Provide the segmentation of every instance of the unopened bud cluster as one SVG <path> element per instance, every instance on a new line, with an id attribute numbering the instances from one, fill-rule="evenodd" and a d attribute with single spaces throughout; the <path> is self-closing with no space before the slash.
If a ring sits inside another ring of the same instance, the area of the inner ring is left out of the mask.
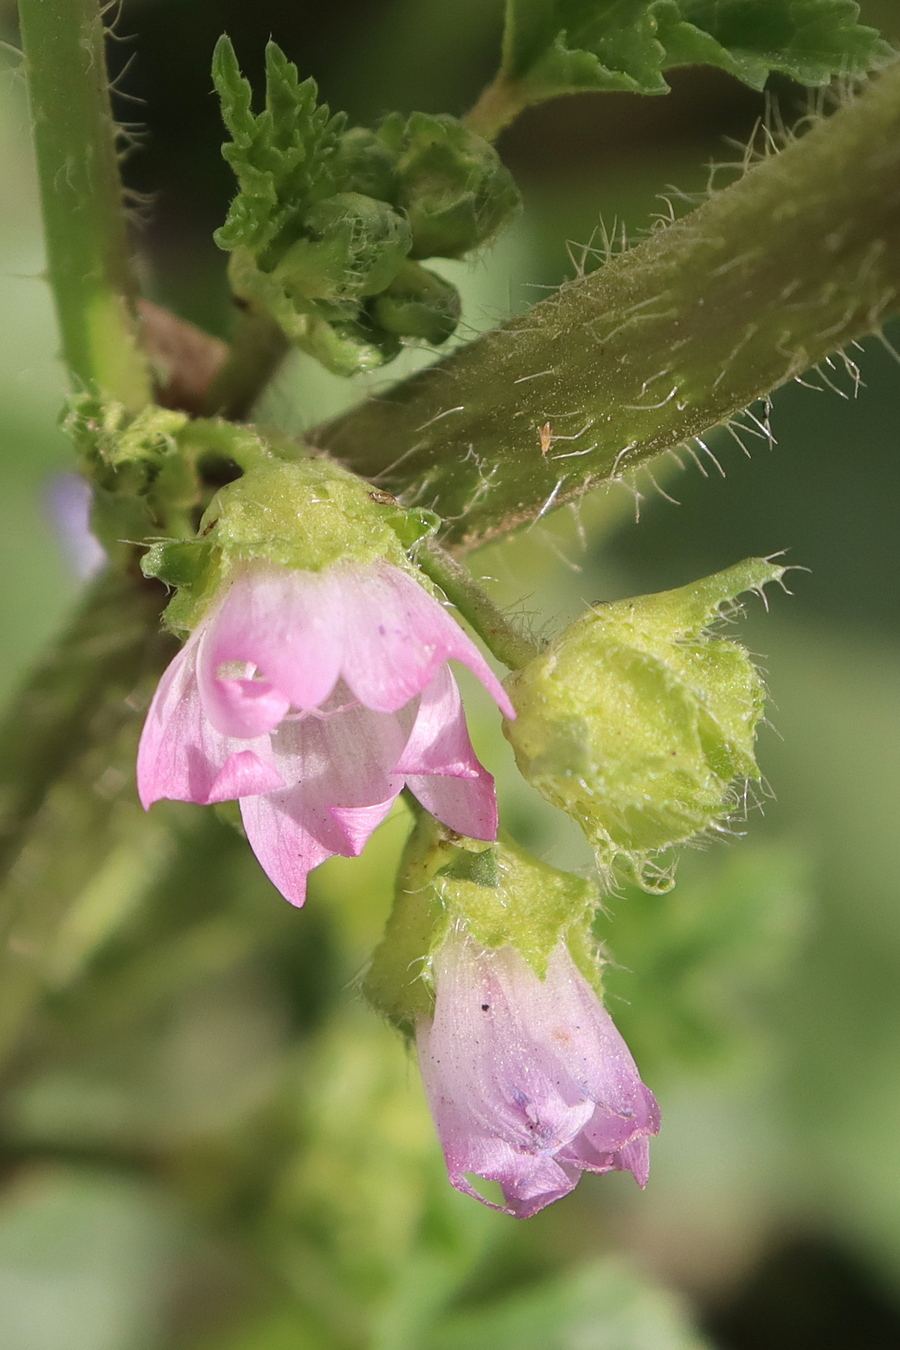
<path id="1" fill-rule="evenodd" d="M 420 264 L 428 257 L 458 258 L 490 241 L 518 210 L 519 191 L 492 147 L 449 115 L 389 115 L 377 130 L 346 128 L 344 117 L 318 104 L 315 82 L 298 80 L 297 69 L 272 42 L 266 52 L 266 110 L 252 113 L 250 85 L 241 76 L 231 43 L 223 37 L 216 50 L 213 71 L 231 141 L 223 150 L 241 186 L 216 241 L 231 254 L 230 275 L 236 294 L 270 313 L 290 340 L 340 375 L 375 368 L 397 355 L 404 340 L 417 339 L 440 345 L 455 331 L 460 315 L 459 297 L 454 286 Z"/>

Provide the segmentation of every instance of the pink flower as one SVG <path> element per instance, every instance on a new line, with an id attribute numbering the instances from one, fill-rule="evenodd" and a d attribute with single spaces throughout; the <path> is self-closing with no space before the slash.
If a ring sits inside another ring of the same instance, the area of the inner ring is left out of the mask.
<path id="1" fill-rule="evenodd" d="M 448 658 L 461 661 L 475 673 L 508 716 L 513 712 L 507 696 L 472 641 L 436 599 L 400 568 L 381 560 L 373 564 L 341 563 L 315 573 L 255 561 L 236 568 L 230 586 L 167 669 L 154 696 L 141 739 L 137 769 L 139 796 L 145 808 L 162 797 L 208 804 L 238 798 L 248 839 L 267 875 L 292 904 L 304 903 L 307 872 L 332 855 L 357 856 L 406 783 L 428 811 L 457 832 L 481 839 L 496 838 L 497 810 L 492 777 L 475 758 Z"/>
<path id="2" fill-rule="evenodd" d="M 551 956 L 546 977 L 542 981 L 512 946 L 488 950 L 460 932 L 452 932 L 435 960 L 436 1006 L 433 1020 L 422 1018 L 417 1029 L 418 1054 L 425 1087 L 453 1186 L 482 1200 L 465 1174 L 499 1182 L 509 1214 L 525 1218 L 572 1190 L 583 1171 L 630 1170 L 643 1188 L 649 1173 L 649 1136 L 659 1131 L 659 1108 L 607 1012 L 561 942 Z"/>

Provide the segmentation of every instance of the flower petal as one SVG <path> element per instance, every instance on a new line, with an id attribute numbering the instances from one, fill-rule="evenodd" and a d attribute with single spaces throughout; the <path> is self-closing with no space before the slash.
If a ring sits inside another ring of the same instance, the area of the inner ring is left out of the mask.
<path id="1" fill-rule="evenodd" d="M 331 574 L 340 589 L 340 604 L 347 625 L 342 674 L 356 697 L 368 707 L 381 711 L 394 712 L 427 687 L 440 664 L 453 658 L 468 666 L 485 686 L 508 717 L 516 716 L 507 694 L 479 651 L 457 622 L 428 591 L 399 568 L 386 562 L 365 567 L 351 566 L 333 568 Z"/>
<path id="2" fill-rule="evenodd" d="M 421 1018 L 416 1037 L 423 1080 L 454 1186 L 477 1195 L 466 1174 L 500 1181 L 509 1213 L 526 1218 L 573 1188 L 581 1171 L 631 1170 L 641 1186 L 646 1182 L 649 1163 L 647 1136 L 658 1129 L 658 1109 L 614 1025 L 561 942 L 552 954 L 542 981 L 514 948 L 486 949 L 460 931 L 450 931 L 435 959 L 436 1007 L 433 1021 Z"/>
<path id="3" fill-rule="evenodd" d="M 311 834 L 289 808 L 290 793 L 278 792 L 265 795 L 243 798 L 240 803 L 242 819 L 251 847 L 265 873 L 284 897 L 298 907 L 304 904 L 306 893 L 307 874 L 338 850 L 327 846 Z"/>
<path id="4" fill-rule="evenodd" d="M 498 821 L 494 779 L 477 760 L 470 740 L 457 684 L 447 665 L 442 665 L 420 697 L 414 724 L 402 754 L 394 768 L 396 772 L 405 774 L 409 788 L 428 811 L 452 829 L 471 837 L 491 840 L 496 838 Z"/>
<path id="5" fill-rule="evenodd" d="M 242 801 L 242 814 L 249 841 L 268 876 L 285 897 L 297 906 L 304 902 L 307 873 L 333 854 L 355 857 L 390 810 L 404 780 L 390 770 L 404 744 L 405 733 L 397 717 L 375 713 L 358 705 L 341 708 L 347 692 L 339 686 L 331 702 L 337 706 L 298 721 L 284 722 L 273 737 L 274 761 L 287 788 Z"/>
<path id="6" fill-rule="evenodd" d="M 205 717 L 196 679 L 196 657 L 202 633 L 198 631 L 174 658 L 161 678 L 150 707 L 141 737 L 137 759 L 137 777 L 139 797 L 145 809 L 161 797 L 204 804 L 225 799 L 226 779 L 221 778 L 235 752 L 252 754 L 252 761 L 241 760 L 241 770 L 250 791 L 269 790 L 275 774 L 267 737 L 252 741 L 237 742 L 218 733 Z"/>
<path id="7" fill-rule="evenodd" d="M 230 755 L 211 786 L 206 801 L 211 804 L 265 793 L 284 787 L 283 779 L 271 763 L 264 763 L 256 753 L 250 750 L 241 750 Z"/>
<path id="8" fill-rule="evenodd" d="M 211 721 L 223 734 L 252 735 L 275 727 L 291 705 L 304 710 L 318 707 L 331 694 L 340 670 L 345 619 L 337 603 L 330 571 L 322 574 L 258 563 L 242 567 L 220 606 L 209 621 L 209 630 L 200 659 L 198 675 L 205 708 Z M 255 667 L 262 678 L 254 681 L 222 679 L 219 671 L 236 663 Z"/>

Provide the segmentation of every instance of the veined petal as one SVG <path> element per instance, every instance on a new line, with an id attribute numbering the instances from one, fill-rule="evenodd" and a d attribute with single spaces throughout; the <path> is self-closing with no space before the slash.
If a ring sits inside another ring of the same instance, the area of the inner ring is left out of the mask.
<path id="1" fill-rule="evenodd" d="M 436 1008 L 433 1021 L 422 1018 L 416 1035 L 423 1080 L 454 1186 L 476 1195 L 466 1173 L 501 1182 L 508 1212 L 525 1218 L 572 1189 L 581 1171 L 631 1170 L 641 1186 L 646 1182 L 649 1165 L 648 1135 L 658 1131 L 658 1108 L 614 1026 L 562 942 L 552 954 L 542 981 L 513 947 L 487 950 L 458 930 L 449 934 L 435 959 Z"/>
<path id="2" fill-rule="evenodd" d="M 485 686 L 508 717 L 516 716 L 507 694 L 470 637 L 435 598 L 399 568 L 385 562 L 362 567 L 356 566 L 335 567 L 331 574 L 341 591 L 341 607 L 347 626 L 342 674 L 348 685 L 364 705 L 380 711 L 394 712 L 427 687 L 440 664 L 451 658 L 466 664 Z"/>
<path id="3" fill-rule="evenodd" d="M 329 808 L 332 817 L 338 825 L 346 842 L 346 847 L 340 851 L 343 856 L 359 856 L 373 831 L 387 818 L 399 793 L 395 792 L 384 801 L 361 807 L 349 807 L 333 806 Z"/>
<path id="4" fill-rule="evenodd" d="M 357 704 L 342 708 L 348 692 L 340 687 L 322 714 L 283 723 L 273 738 L 274 758 L 286 789 L 242 801 L 242 815 L 250 844 L 270 879 L 288 900 L 297 905 L 304 903 L 307 873 L 331 855 L 357 856 L 371 834 L 389 812 L 403 784 L 402 777 L 389 772 L 405 741 L 405 733 L 396 716 L 375 713 Z"/>
<path id="5" fill-rule="evenodd" d="M 478 761 L 471 744 L 457 684 L 447 666 L 442 664 L 420 697 L 413 728 L 394 771 L 404 774 L 409 788 L 428 811 L 452 829 L 471 837 L 491 840 L 496 838 L 498 821 L 493 778 Z"/>
<path id="6" fill-rule="evenodd" d="M 139 797 L 145 809 L 161 798 L 191 801 L 203 804 L 239 794 L 225 792 L 228 782 L 227 766 L 237 753 L 252 756 L 239 762 L 245 791 L 267 791 L 279 777 L 272 763 L 268 737 L 247 741 L 235 741 L 218 733 L 205 716 L 196 679 L 197 650 L 202 634 L 198 631 L 174 658 L 161 678 L 150 707 L 142 733 L 137 758 L 137 778 Z"/>
<path id="7" fill-rule="evenodd" d="M 259 862 L 269 879 L 285 898 L 298 907 L 304 904 L 306 893 L 306 880 L 309 872 L 339 850 L 329 847 L 309 832 L 305 825 L 290 808 L 291 792 L 277 792 L 261 796 L 248 797 L 241 800 L 241 813 L 248 840 Z"/>
<path id="8" fill-rule="evenodd" d="M 272 763 L 266 763 L 253 751 L 245 749 L 231 754 L 211 785 L 207 798 L 207 803 L 216 803 L 265 793 L 284 787 L 283 779 Z"/>
<path id="9" fill-rule="evenodd" d="M 446 665 L 442 664 L 420 696 L 414 722 L 408 739 L 394 770 L 399 773 L 438 774 L 474 778 L 478 775 L 478 764 L 469 738 L 457 683 Z"/>
<path id="10" fill-rule="evenodd" d="M 208 624 L 208 631 L 199 660 L 198 675 L 204 706 L 211 721 L 223 734 L 240 735 L 255 734 L 276 727 L 290 706 L 309 710 L 323 703 L 333 690 L 340 671 L 344 628 L 343 614 L 335 604 L 333 580 L 328 572 L 320 574 L 259 563 L 243 567 Z M 259 680 L 235 680 L 221 673 L 235 664 L 256 667 Z"/>

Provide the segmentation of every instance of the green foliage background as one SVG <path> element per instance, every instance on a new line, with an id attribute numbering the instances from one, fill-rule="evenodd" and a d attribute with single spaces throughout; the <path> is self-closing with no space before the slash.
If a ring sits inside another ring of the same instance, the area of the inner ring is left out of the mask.
<path id="1" fill-rule="evenodd" d="M 307 911 L 297 915 L 267 885 L 240 840 L 211 813 L 175 806 L 137 846 L 127 831 L 107 875 L 85 890 L 49 965 L 44 1009 L 3 1083 L 0 1215 L 0 1342 L 10 1350 L 281 1350 L 341 1346 L 676 1350 L 700 1344 L 687 1323 L 730 1299 L 763 1257 L 796 1232 L 834 1245 L 866 1271 L 881 1299 L 900 1308 L 900 809 L 896 518 L 900 504 L 900 364 L 874 340 L 856 355 L 865 385 L 855 400 L 793 386 L 775 397 L 776 448 L 747 434 L 748 459 L 724 432 L 709 443 L 726 471 L 664 468 L 658 488 L 643 479 L 640 524 L 623 489 L 583 505 L 586 548 L 569 512 L 475 558 L 498 601 L 523 611 L 538 631 L 574 617 L 586 602 L 681 584 L 749 555 L 790 549 L 793 597 L 775 596 L 769 616 L 751 599 L 743 639 L 762 656 L 772 701 L 759 759 L 775 794 L 737 826 L 747 837 L 686 856 L 671 896 L 616 895 L 600 928 L 616 962 L 606 976 L 612 1008 L 664 1110 L 649 1189 L 641 1195 L 625 1177 L 586 1178 L 571 1198 L 521 1226 L 450 1192 L 414 1070 L 400 1041 L 360 1005 L 354 981 L 380 934 L 405 823 L 392 817 L 359 862 L 332 861 L 316 875 Z M 385 0 L 325 21 L 313 5 L 132 0 L 119 27 L 143 35 L 123 88 L 144 98 L 153 138 L 127 169 L 134 187 L 160 191 L 136 237 L 157 297 L 222 332 L 230 325 L 221 255 L 210 241 L 230 192 L 207 74 L 211 42 L 226 26 L 251 73 L 269 30 L 334 104 L 367 121 L 386 108 L 462 111 L 491 71 L 500 11 L 475 0 Z M 641 230 L 667 184 L 701 190 L 709 157 L 733 158 L 722 136 L 748 137 L 763 102 L 722 75 L 674 75 L 668 103 L 623 94 L 531 111 L 499 146 L 526 191 L 526 213 L 486 258 L 435 266 L 463 291 L 463 335 L 523 306 L 572 270 L 563 241 L 593 266 L 599 220 Z M 0 80 L 0 313 L 0 687 L 12 692 L 79 592 L 47 512 L 47 482 L 70 458 L 55 422 L 64 388 L 46 285 L 22 86 L 9 63 Z M 473 731 L 481 755 L 497 771 L 508 828 L 554 866 L 587 867 L 584 843 L 517 778 L 491 708 L 470 688 Z M 346 402 L 348 386 L 297 355 L 268 397 L 264 414 L 288 429 L 314 424 Z M 895 6 L 870 3 L 863 16 L 900 38 Z M 2 6 L 3 36 L 15 41 L 10 5 Z M 797 94 L 785 83 L 777 90 L 788 115 Z M 848 378 L 826 368 L 825 378 L 852 394 Z M 391 378 L 425 358 L 403 355 Z"/>

